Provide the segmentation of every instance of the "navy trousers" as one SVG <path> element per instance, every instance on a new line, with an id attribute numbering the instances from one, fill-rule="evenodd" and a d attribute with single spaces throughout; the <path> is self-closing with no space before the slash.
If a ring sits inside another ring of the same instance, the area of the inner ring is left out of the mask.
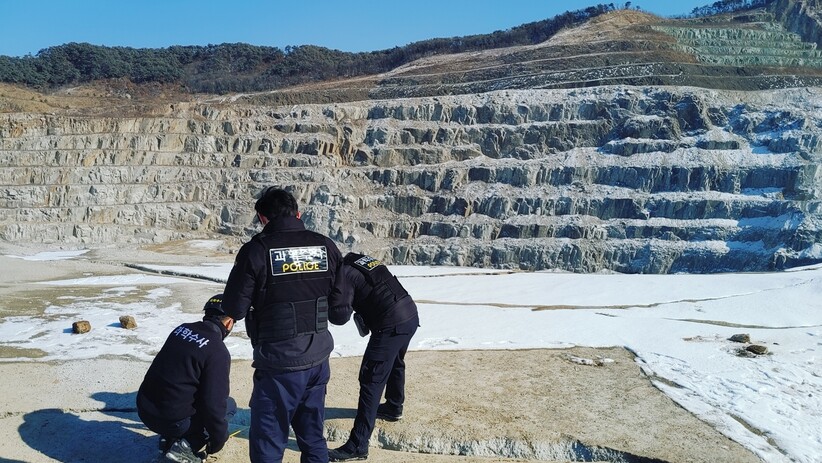
<path id="1" fill-rule="evenodd" d="M 360 388 L 357 413 L 348 442 L 342 446 L 345 450 L 359 454 L 367 453 L 369 440 L 374 428 L 378 407 L 384 390 L 387 405 L 401 414 L 405 397 L 405 365 L 404 358 L 411 340 L 419 324 L 419 317 L 416 317 L 393 328 L 372 333 L 362 360 L 359 375 Z"/>
<path id="2" fill-rule="evenodd" d="M 169 444 L 175 440 L 181 438 L 185 438 L 189 443 L 192 449 L 196 452 L 200 451 L 207 444 L 209 436 L 205 429 L 204 418 L 199 414 L 177 421 L 170 421 L 141 414 L 138 408 L 138 414 L 143 422 L 149 429 L 163 437 L 167 440 Z M 226 420 L 230 422 L 237 410 L 236 400 L 228 396 L 227 401 Z"/>
<path id="3" fill-rule="evenodd" d="M 253 378 L 254 382 L 250 403 L 251 419 L 249 435 L 249 450 L 251 463 L 278 463 L 282 461 L 289 434 L 289 425 L 293 428 L 297 443 L 301 453 L 301 463 L 325 463 L 329 462 L 327 444 L 324 435 L 324 409 L 327 383 L 330 377 L 329 363 L 327 359 L 321 364 L 305 370 L 281 373 L 256 369 Z"/>

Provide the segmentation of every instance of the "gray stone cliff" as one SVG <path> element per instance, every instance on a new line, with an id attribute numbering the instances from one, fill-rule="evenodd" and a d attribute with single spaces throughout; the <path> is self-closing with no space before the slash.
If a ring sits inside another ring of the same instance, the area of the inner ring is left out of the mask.
<path id="1" fill-rule="evenodd" d="M 390 263 L 481 266 L 529 270 L 612 271 L 636 273 L 764 271 L 822 262 L 822 230 L 820 226 L 822 69 L 820 0 L 774 0 L 765 8 L 703 18 L 667 20 L 627 9 L 598 17 L 577 28 L 563 31 L 541 44 L 425 58 L 378 76 L 269 92 L 166 103 L 164 109 L 118 113 L 117 108 L 93 111 L 24 112 L 18 102 L 0 103 L 0 173 L 0 239 L 71 246 L 138 245 L 193 238 L 221 238 L 233 250 L 256 231 L 252 207 L 256 193 L 270 184 L 289 188 L 299 198 L 307 225 L 334 238 L 343 250 L 367 252 Z"/>
<path id="2" fill-rule="evenodd" d="M 820 154 L 822 90 L 814 87 L 756 92 L 719 91 L 684 87 L 607 86 L 573 90 L 507 90 L 477 94 L 284 107 L 220 103 L 177 105 L 165 115 L 135 118 L 17 114 L 3 114 L 0 125 L 0 239 L 74 245 L 157 243 L 174 239 L 220 237 L 236 246 L 253 232 L 253 197 L 266 185 L 280 185 L 292 189 L 302 205 L 307 226 L 332 236 L 343 250 L 365 251 L 394 264 L 468 265 L 532 270 L 549 269 L 656 273 L 772 270 L 820 261 Z"/>

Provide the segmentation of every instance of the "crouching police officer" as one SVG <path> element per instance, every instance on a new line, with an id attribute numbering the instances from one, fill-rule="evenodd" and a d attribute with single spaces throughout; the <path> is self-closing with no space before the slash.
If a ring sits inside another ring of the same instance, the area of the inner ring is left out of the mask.
<path id="1" fill-rule="evenodd" d="M 404 358 L 411 340 L 419 324 L 418 312 L 415 302 L 387 267 L 374 258 L 360 254 L 350 253 L 345 256 L 343 270 L 346 280 L 345 299 L 354 311 L 354 320 L 361 335 L 366 336 L 370 331 L 371 335 L 361 363 L 359 378 L 360 387 L 357 414 L 348 440 L 343 446 L 329 451 L 330 461 L 361 460 L 367 458 L 369 440 L 375 425 L 376 418 L 392 421 L 401 420 L 404 400 L 405 370 Z M 386 402 L 379 404 L 384 390 Z M 348 311 L 345 320 L 351 315 Z"/>
<path id="2" fill-rule="evenodd" d="M 222 295 L 216 295 L 209 299 L 204 308 L 205 314 L 202 321 L 182 324 L 172 331 L 149 368 L 139 389 L 136 400 L 139 417 L 148 428 L 161 436 L 160 450 L 168 461 L 188 463 L 201 463 L 207 455 L 220 451 L 228 438 L 228 423 L 236 411 L 236 403 L 229 395 L 230 354 L 223 341 L 233 327 L 234 321 L 224 313 L 221 306 Z"/>
<path id="3" fill-rule="evenodd" d="M 330 376 L 329 355 L 333 348 L 333 338 L 328 330 L 329 306 L 339 306 L 341 293 L 337 280 L 342 264 L 342 256 L 334 242 L 325 236 L 305 229 L 294 197 L 286 190 L 270 187 L 262 192 L 255 205 L 257 217 L 265 227 L 239 250 L 225 287 L 224 307 L 229 315 L 236 320 L 245 318 L 246 328 L 253 346 L 253 389 L 250 401 L 251 418 L 249 436 L 249 453 L 252 462 L 281 462 L 288 439 L 290 425 L 293 429 L 303 463 L 327 463 L 328 451 L 324 433 L 324 411 L 326 388 Z"/>

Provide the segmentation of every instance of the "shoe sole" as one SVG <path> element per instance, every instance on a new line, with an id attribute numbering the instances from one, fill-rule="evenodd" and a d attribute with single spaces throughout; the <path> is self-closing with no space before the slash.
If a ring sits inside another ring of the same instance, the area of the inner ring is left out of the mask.
<path id="1" fill-rule="evenodd" d="M 379 414 L 375 417 L 377 418 L 385 421 L 394 422 L 400 421 L 402 418 L 402 416 L 395 416 L 383 415 Z"/>
<path id="2" fill-rule="evenodd" d="M 350 458 L 342 459 L 330 459 L 328 460 L 334 462 L 339 461 L 358 461 L 365 460 L 368 458 L 368 454 L 363 456 L 359 456 Z"/>
<path id="3" fill-rule="evenodd" d="M 175 455 L 167 453 L 163 456 L 168 460 L 179 463 L 202 463 L 203 461 L 202 459 L 196 460 L 186 457 L 179 457 Z"/>

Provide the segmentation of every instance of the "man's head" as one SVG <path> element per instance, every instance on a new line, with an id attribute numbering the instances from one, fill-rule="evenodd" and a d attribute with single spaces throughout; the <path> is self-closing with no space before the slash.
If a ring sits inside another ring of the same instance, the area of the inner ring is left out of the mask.
<path id="1" fill-rule="evenodd" d="M 278 217 L 299 217 L 298 207 L 296 200 L 291 193 L 279 188 L 273 187 L 269 187 L 262 191 L 259 198 L 255 204 L 255 210 L 257 214 L 268 221 L 272 220 Z"/>
<path id="2" fill-rule="evenodd" d="M 203 308 L 204 313 L 205 311 L 205 316 L 226 316 L 225 312 L 222 307 L 223 294 L 217 294 L 208 299 Z"/>
<path id="3" fill-rule="evenodd" d="M 218 294 L 211 297 L 206 303 L 203 308 L 205 314 L 204 315 L 203 320 L 211 319 L 216 320 L 226 328 L 226 332 L 224 337 L 228 335 L 234 326 L 234 320 L 226 314 L 222 307 L 223 294 Z"/>

